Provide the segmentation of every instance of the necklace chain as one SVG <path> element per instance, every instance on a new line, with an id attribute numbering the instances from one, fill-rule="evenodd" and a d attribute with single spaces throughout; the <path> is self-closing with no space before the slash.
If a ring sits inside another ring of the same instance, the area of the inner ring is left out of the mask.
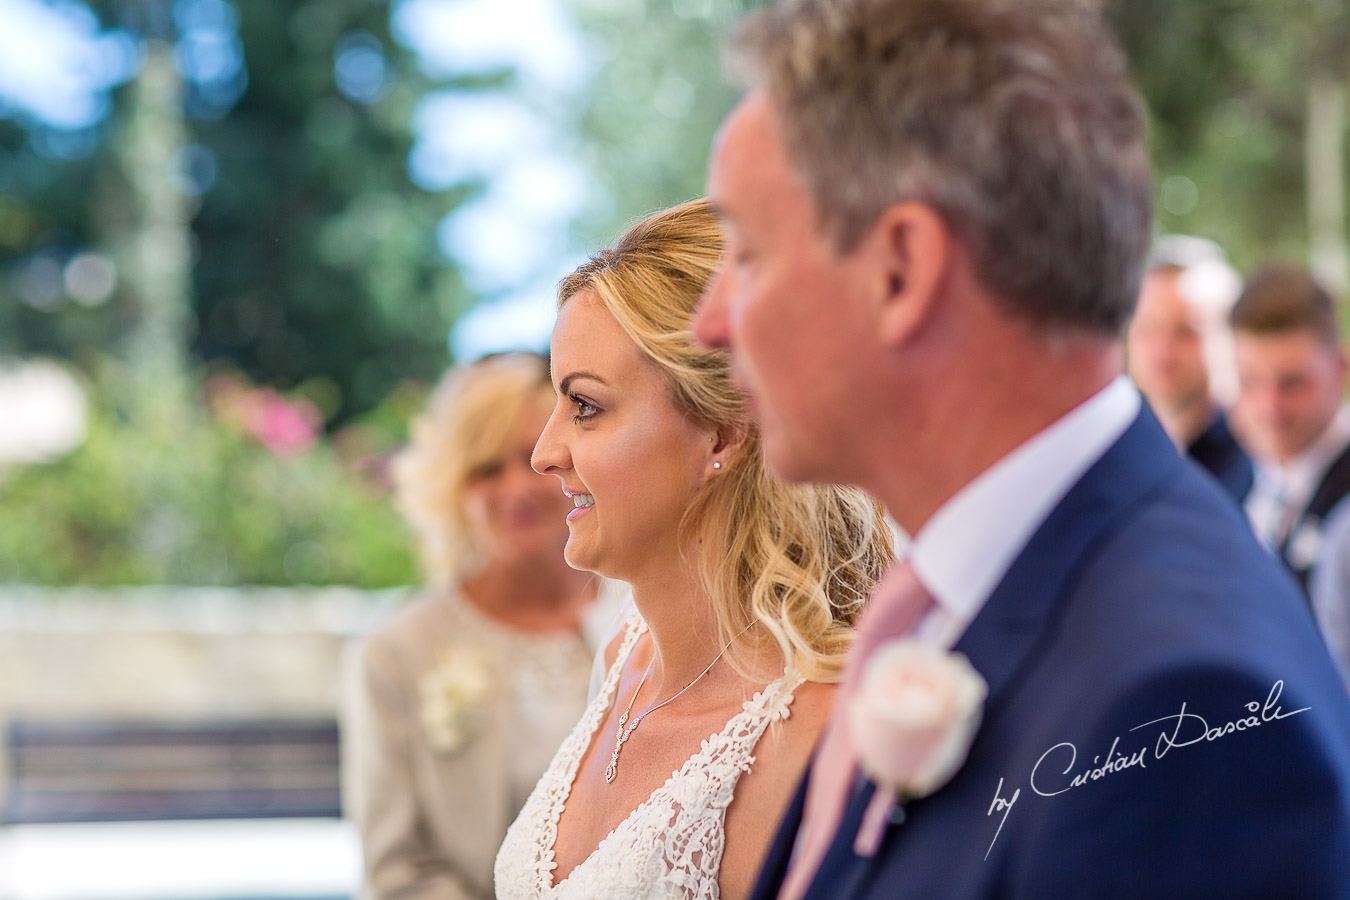
<path id="1" fill-rule="evenodd" d="M 632 696 L 627 707 L 618 720 L 616 734 L 616 742 L 605 772 L 606 783 L 612 783 L 617 775 L 617 765 L 621 749 L 644 718 L 677 699 L 706 676 L 736 640 L 753 626 L 754 622 L 739 634 L 732 638 L 700 674 L 674 695 L 640 713 L 629 723 L 629 717 L 637 697 L 648 678 L 654 672 L 655 658 L 644 674 Z"/>

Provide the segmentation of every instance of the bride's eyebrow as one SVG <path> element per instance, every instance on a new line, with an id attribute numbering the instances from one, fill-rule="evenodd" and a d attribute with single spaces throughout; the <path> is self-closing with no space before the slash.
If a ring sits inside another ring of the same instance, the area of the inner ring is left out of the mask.
<path id="1" fill-rule="evenodd" d="M 576 380 L 582 378 L 590 379 L 608 387 L 608 382 L 599 376 L 593 373 L 584 371 L 577 371 L 569 374 L 563 378 L 559 385 L 559 392 L 565 394 L 569 391 L 571 384 Z"/>

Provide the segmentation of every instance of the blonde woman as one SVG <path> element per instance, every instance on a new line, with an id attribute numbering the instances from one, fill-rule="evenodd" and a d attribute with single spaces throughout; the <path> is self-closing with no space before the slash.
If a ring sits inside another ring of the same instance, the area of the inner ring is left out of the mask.
<path id="1" fill-rule="evenodd" d="M 745 897 L 825 720 L 856 612 L 891 555 L 890 535 L 876 502 L 854 489 L 785 485 L 769 477 L 762 462 L 758 433 L 722 354 L 695 345 L 687 322 L 722 251 L 718 225 L 706 202 L 697 201 L 654 215 L 563 281 L 552 345 L 552 374 L 558 401 L 534 451 L 535 470 L 555 475 L 572 506 L 565 555 L 571 566 L 630 583 L 635 610 L 605 653 L 609 676 L 513 823 L 496 861 L 497 891 L 502 900 L 541 898 Z"/>
<path id="2" fill-rule="evenodd" d="M 358 654 L 344 722 L 345 797 L 362 836 L 365 861 L 364 898 L 491 898 L 493 858 L 504 833 L 557 746 L 584 708 L 594 648 L 583 632 L 596 614 L 594 577 L 567 567 L 561 552 L 568 533 L 563 518 L 571 504 L 557 492 L 555 481 L 532 472 L 528 458 L 554 403 L 545 360 L 531 353 L 493 357 L 447 375 L 414 428 L 411 446 L 394 463 L 398 505 L 418 535 L 430 585 L 422 597 L 406 607 L 368 639 Z"/>

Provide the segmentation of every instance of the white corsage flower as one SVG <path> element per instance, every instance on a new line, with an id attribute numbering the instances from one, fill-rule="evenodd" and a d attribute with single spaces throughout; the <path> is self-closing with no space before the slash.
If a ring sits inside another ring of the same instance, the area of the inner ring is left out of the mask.
<path id="1" fill-rule="evenodd" d="M 874 855 L 895 803 L 929 795 L 945 784 L 963 764 L 980 723 L 987 684 L 965 657 L 906 637 L 884 643 L 869 658 L 848 707 L 849 729 L 862 771 L 877 784 L 877 791 L 863 818 L 854 851 L 863 856 Z"/>
<path id="2" fill-rule="evenodd" d="M 492 685 L 492 669 L 485 658 L 471 653 L 456 652 L 447 656 L 442 664 L 426 673 L 420 681 L 420 718 L 427 741 L 435 751 L 450 753 L 460 748 L 481 724 Z"/>

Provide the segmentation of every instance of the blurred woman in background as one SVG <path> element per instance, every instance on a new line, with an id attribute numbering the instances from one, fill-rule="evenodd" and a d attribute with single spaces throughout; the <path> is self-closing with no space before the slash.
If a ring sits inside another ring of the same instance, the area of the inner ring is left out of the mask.
<path id="1" fill-rule="evenodd" d="M 426 591 L 368 638 L 355 656 L 343 722 L 345 803 L 362 836 L 365 861 L 363 896 L 369 900 L 487 898 L 493 896 L 492 863 L 502 837 L 559 744 L 585 708 L 595 640 L 604 625 L 608 597 L 597 603 L 599 579 L 568 567 L 561 553 L 569 532 L 564 517 L 573 504 L 558 491 L 555 479 L 532 472 L 529 456 L 555 402 L 545 360 L 533 353 L 494 356 L 446 375 L 413 428 L 411 446 L 393 462 L 397 503 L 418 536 L 429 583 Z"/>

